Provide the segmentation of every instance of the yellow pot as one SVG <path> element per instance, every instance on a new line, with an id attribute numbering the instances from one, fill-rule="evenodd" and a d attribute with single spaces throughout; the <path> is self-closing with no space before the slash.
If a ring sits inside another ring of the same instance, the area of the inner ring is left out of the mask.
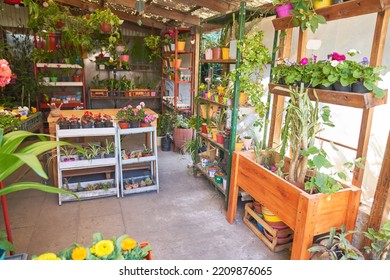
<path id="1" fill-rule="evenodd" d="M 237 143 L 236 141 L 235 146 L 235 151 L 242 151 L 243 146 L 243 142 L 239 142 Z"/>
<path id="2" fill-rule="evenodd" d="M 239 103 L 239 105 L 243 106 L 244 105 L 247 103 L 248 99 L 247 93 L 246 95 L 244 92 L 240 92 Z"/>
<path id="3" fill-rule="evenodd" d="M 217 139 L 217 130 L 218 129 L 214 128 L 212 130 L 212 139 L 216 141 Z"/>
<path id="4" fill-rule="evenodd" d="M 230 49 L 228 48 L 222 48 L 222 59 L 224 60 L 229 59 L 229 53 Z"/>
<path id="5" fill-rule="evenodd" d="M 184 41 L 179 41 L 177 42 L 178 50 L 179 51 L 184 51 L 186 42 Z"/>
<path id="6" fill-rule="evenodd" d="M 318 9 L 330 6 L 332 5 L 332 0 L 314 0 L 313 3 L 313 5 L 314 9 Z"/>

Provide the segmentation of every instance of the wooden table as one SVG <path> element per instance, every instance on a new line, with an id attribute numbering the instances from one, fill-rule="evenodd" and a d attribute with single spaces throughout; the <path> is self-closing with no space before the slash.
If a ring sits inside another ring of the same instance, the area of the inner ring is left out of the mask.
<path id="1" fill-rule="evenodd" d="M 116 114 L 120 109 L 87 109 L 94 114 L 98 114 L 98 113 L 110 115 L 115 122 L 118 122 L 118 119 L 116 119 Z M 83 115 L 86 110 L 62 110 L 61 112 L 62 116 L 70 118 L 73 115 L 79 118 Z M 56 122 L 58 118 L 50 115 L 48 117 L 49 128 L 49 132 L 54 138 L 56 135 Z M 56 186 L 58 185 L 57 162 L 56 160 L 53 160 L 52 167 L 53 184 Z M 153 126 L 157 126 L 158 113 L 148 108 L 143 109 L 150 115 L 155 115 L 155 120 L 151 123 Z M 145 139 L 146 145 L 149 146 L 149 138 L 146 134 Z M 57 150 L 53 150 L 53 154 L 55 154 Z"/>

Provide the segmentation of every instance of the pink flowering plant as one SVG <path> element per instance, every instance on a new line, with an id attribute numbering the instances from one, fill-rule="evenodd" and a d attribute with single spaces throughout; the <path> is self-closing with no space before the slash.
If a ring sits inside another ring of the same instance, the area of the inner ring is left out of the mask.
<path id="1" fill-rule="evenodd" d="M 146 111 L 145 113 L 146 115 L 143 121 L 145 123 L 149 123 L 149 124 L 153 122 L 155 120 L 155 116 L 153 115 L 149 115 Z"/>
<path id="2" fill-rule="evenodd" d="M 8 61 L 4 59 L 0 59 L 0 87 L 4 87 L 11 82 L 12 72 L 9 66 L 9 65 Z"/>

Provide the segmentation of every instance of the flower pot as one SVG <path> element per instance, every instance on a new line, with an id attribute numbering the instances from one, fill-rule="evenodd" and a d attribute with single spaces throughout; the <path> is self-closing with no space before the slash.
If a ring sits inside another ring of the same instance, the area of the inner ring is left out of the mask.
<path id="1" fill-rule="evenodd" d="M 138 128 L 140 126 L 140 122 L 137 120 L 133 120 L 129 122 L 129 127 L 132 128 Z"/>
<path id="2" fill-rule="evenodd" d="M 259 214 L 262 214 L 261 204 L 259 202 L 255 201 L 256 202 L 253 202 L 254 211 Z"/>
<path id="3" fill-rule="evenodd" d="M 241 151 L 243 147 L 243 142 L 237 142 L 239 143 L 235 143 L 235 151 Z"/>
<path id="4" fill-rule="evenodd" d="M 161 140 L 161 150 L 164 151 L 170 151 L 171 149 L 171 141 L 169 137 L 163 137 Z"/>
<path id="5" fill-rule="evenodd" d="M 70 124 L 59 124 L 59 128 L 62 129 L 69 129 L 70 128 Z"/>
<path id="6" fill-rule="evenodd" d="M 229 53 L 230 49 L 228 48 L 222 48 L 221 51 L 222 52 L 221 56 L 223 60 L 225 60 L 229 59 Z"/>
<path id="7" fill-rule="evenodd" d="M 93 122 L 90 122 L 86 123 L 81 123 L 81 127 L 84 128 L 93 128 Z"/>
<path id="8" fill-rule="evenodd" d="M 217 136 L 217 143 L 221 144 L 222 146 L 224 143 L 224 135 L 221 133 L 217 133 L 216 138 Z"/>
<path id="9" fill-rule="evenodd" d="M 337 91 L 350 92 L 351 92 L 351 87 L 350 85 L 346 86 L 342 86 L 340 82 L 336 81 L 333 85 L 335 90 Z"/>
<path id="10" fill-rule="evenodd" d="M 313 5 L 314 9 L 318 9 L 330 6 L 332 5 L 332 0 L 314 0 L 313 3 Z"/>
<path id="11" fill-rule="evenodd" d="M 71 122 L 69 126 L 70 129 L 79 129 L 80 127 L 80 123 L 76 122 Z"/>
<path id="12" fill-rule="evenodd" d="M 182 59 L 176 59 L 175 62 L 175 66 L 176 68 L 180 68 L 182 61 Z"/>
<path id="13" fill-rule="evenodd" d="M 50 77 L 43 77 L 42 79 L 45 83 L 49 83 L 50 81 Z"/>
<path id="14" fill-rule="evenodd" d="M 53 109 L 50 111 L 50 115 L 53 117 L 59 117 L 61 114 L 61 110 L 57 108 L 58 109 Z"/>
<path id="15" fill-rule="evenodd" d="M 50 81 L 56 83 L 58 81 L 58 77 L 50 77 Z"/>
<path id="16" fill-rule="evenodd" d="M 225 149 L 229 149 L 230 147 L 230 141 L 229 137 L 225 137 L 223 143 L 223 145 Z"/>
<path id="17" fill-rule="evenodd" d="M 178 41 L 177 43 L 178 51 L 184 51 L 186 42 L 184 41 Z"/>
<path id="18" fill-rule="evenodd" d="M 175 51 L 175 44 L 173 43 L 174 44 L 170 44 L 169 47 L 170 51 Z"/>
<path id="19" fill-rule="evenodd" d="M 248 100 L 248 95 L 243 92 L 240 92 L 239 103 L 240 106 L 242 106 L 246 104 Z"/>
<path id="20" fill-rule="evenodd" d="M 363 82 L 359 82 L 361 81 L 357 82 L 356 82 L 352 84 L 351 88 L 352 92 L 361 93 L 366 93 L 371 91 L 369 90 L 364 86 Z"/>
<path id="21" fill-rule="evenodd" d="M 140 127 L 149 127 L 152 125 L 149 123 L 140 122 Z"/>
<path id="22" fill-rule="evenodd" d="M 222 58 L 222 52 L 221 48 L 217 47 L 216 48 L 212 48 L 212 59 L 213 59 L 217 60 Z"/>
<path id="23" fill-rule="evenodd" d="M 120 121 L 119 120 L 118 125 L 121 129 L 125 129 L 129 128 L 129 123 L 125 121 Z"/>
<path id="24" fill-rule="evenodd" d="M 211 60 L 213 57 L 213 53 L 212 49 L 207 49 L 204 51 L 205 59 L 207 60 Z"/>
<path id="25" fill-rule="evenodd" d="M 113 127 L 113 122 L 109 121 L 105 121 L 104 123 L 104 127 Z"/>
<path id="26" fill-rule="evenodd" d="M 112 27 L 111 24 L 107 23 L 102 23 L 100 26 L 101 31 L 106 33 L 111 32 Z"/>
<path id="27" fill-rule="evenodd" d="M 121 61 L 126 63 L 129 62 L 130 57 L 131 56 L 127 55 L 122 54 L 120 57 L 120 59 Z"/>
<path id="28" fill-rule="evenodd" d="M 54 33 L 50 33 L 48 34 L 49 42 L 49 52 L 54 52 L 56 49 L 57 43 L 57 39 L 58 41 L 56 34 Z"/>
<path id="29" fill-rule="evenodd" d="M 222 172 L 216 172 L 214 176 L 214 179 L 216 183 L 221 184 L 222 184 L 223 180 L 224 173 Z"/>
<path id="30" fill-rule="evenodd" d="M 243 141 L 243 145 L 245 150 L 250 150 L 252 144 L 252 140 L 251 138 L 249 139 L 244 138 Z"/>
<path id="31" fill-rule="evenodd" d="M 293 5 L 290 3 L 287 4 L 278 6 L 275 9 L 279 19 L 284 17 L 291 16 L 290 11 L 294 9 Z"/>
<path id="32" fill-rule="evenodd" d="M 322 85 L 318 85 L 317 88 L 325 90 L 334 90 L 333 83 L 332 85 L 326 86 Z"/>
<path id="33" fill-rule="evenodd" d="M 94 125 L 95 128 L 103 128 L 104 127 L 104 123 L 102 122 L 95 122 Z"/>
<path id="34" fill-rule="evenodd" d="M 73 75 L 72 77 L 72 81 L 75 82 L 81 82 L 81 76 L 79 75 Z"/>

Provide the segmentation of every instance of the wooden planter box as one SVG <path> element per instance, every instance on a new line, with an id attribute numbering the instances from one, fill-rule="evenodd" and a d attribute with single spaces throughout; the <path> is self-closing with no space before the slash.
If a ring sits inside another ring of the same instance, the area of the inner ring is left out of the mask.
<path id="1" fill-rule="evenodd" d="M 91 97 L 108 97 L 108 89 L 90 89 L 90 93 Z"/>
<path id="2" fill-rule="evenodd" d="M 254 160 L 254 155 L 252 151 L 233 152 L 227 219 L 230 223 L 234 223 L 237 207 L 237 203 L 239 188 L 246 192 L 276 215 L 294 231 L 293 243 L 291 255 L 291 259 L 309 259 L 310 254 L 307 250 L 312 244 L 314 236 L 328 232 L 332 226 L 339 228 L 344 224 L 346 225 L 346 230 L 353 230 L 355 226 L 360 200 L 361 189 L 353 186 L 349 186 L 332 195 L 320 194 L 322 193 L 311 195 L 302 190 L 258 164 Z"/>

